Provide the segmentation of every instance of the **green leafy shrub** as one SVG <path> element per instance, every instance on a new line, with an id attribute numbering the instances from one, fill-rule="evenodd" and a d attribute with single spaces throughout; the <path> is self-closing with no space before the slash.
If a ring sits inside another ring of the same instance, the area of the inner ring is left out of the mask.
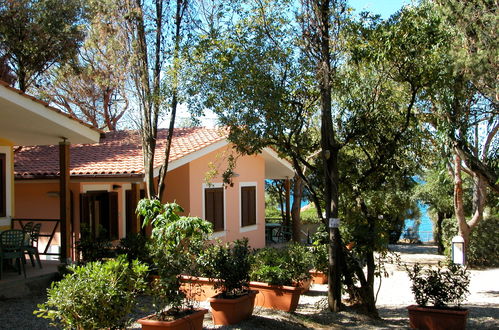
<path id="1" fill-rule="evenodd" d="M 470 236 L 469 245 L 467 248 L 466 255 L 467 264 L 472 267 L 499 267 L 499 258 L 496 257 L 499 255 L 499 237 L 497 234 L 499 231 L 499 216 L 491 216 L 493 217 L 484 218 L 472 231 Z M 458 231 L 457 226 L 457 222 L 455 218 L 445 219 L 442 225 L 443 241 L 445 249 L 445 254 L 450 258 L 452 246 L 451 245 L 452 238 L 457 235 Z"/>
<path id="2" fill-rule="evenodd" d="M 253 257 L 252 266 L 250 277 L 252 281 L 264 282 L 275 285 L 295 285 L 298 283 L 310 278 L 309 270 L 312 268 L 312 256 L 308 248 L 302 245 L 294 243 L 280 249 L 274 248 L 264 248 L 257 251 Z"/>
<path id="3" fill-rule="evenodd" d="M 328 272 L 329 263 L 328 256 L 328 245 L 326 244 L 315 244 L 315 242 L 311 248 L 311 250 L 312 264 L 314 269 L 321 272 L 326 273 Z"/>
<path id="4" fill-rule="evenodd" d="M 305 224 L 312 223 L 316 224 L 318 223 L 322 223 L 322 219 L 318 217 L 316 208 L 313 204 L 310 207 L 300 212 L 300 214 L 301 222 Z"/>
<path id="5" fill-rule="evenodd" d="M 220 281 L 215 282 L 215 288 L 220 288 L 222 291 L 222 296 L 226 298 L 229 297 L 238 296 L 246 293 L 248 286 L 250 269 L 251 265 L 250 260 L 250 249 L 248 245 L 248 239 L 247 238 L 240 240 L 235 240 L 232 244 L 228 243 L 224 245 L 217 245 L 213 246 L 211 255 L 209 255 L 212 259 L 210 263 L 212 267 L 211 277 Z"/>
<path id="6" fill-rule="evenodd" d="M 34 311 L 37 316 L 49 319 L 57 323 L 53 324 L 68 329 L 124 328 L 129 322 L 127 316 L 135 305 L 137 294 L 146 287 L 145 276 L 147 272 L 147 266 L 137 261 L 129 262 L 122 256 L 117 259 L 104 262 L 92 262 L 82 266 L 69 266 L 70 273 L 65 275 L 61 281 L 53 283 L 48 291 L 48 299 L 46 303 L 38 305 L 38 310 Z"/>
<path id="7" fill-rule="evenodd" d="M 81 236 L 80 240 L 76 241 L 75 246 L 78 253 L 81 253 L 83 262 L 89 262 L 98 261 L 102 260 L 106 258 L 114 257 L 114 254 L 111 248 L 112 247 L 112 243 L 107 237 L 105 230 L 102 226 L 99 226 L 98 235 L 96 236 L 92 232 L 87 224 L 82 224 L 80 230 Z"/>
<path id="8" fill-rule="evenodd" d="M 468 290 L 469 282 L 469 273 L 464 267 L 454 264 L 450 264 L 446 270 L 440 267 L 424 269 L 417 262 L 412 269 L 406 267 L 409 277 L 412 282 L 411 288 L 416 300 L 417 304 L 421 306 L 425 306 L 429 303 L 436 307 L 446 307 L 449 305 L 454 305 L 459 306 L 469 292 Z"/>
<path id="9" fill-rule="evenodd" d="M 184 210 L 176 203 L 163 204 L 158 200 L 141 199 L 137 208 L 138 213 L 144 217 L 144 226 L 152 224 L 151 248 L 152 256 L 159 278 L 153 282 L 151 293 L 153 297 L 153 305 L 157 320 L 169 320 L 180 315 L 184 309 L 188 309 L 193 306 L 187 302 L 185 293 L 180 290 L 180 275 L 189 271 L 196 262 L 196 255 L 200 242 L 204 242 L 212 231 L 212 224 L 197 217 L 187 217 L 177 215 Z"/>
<path id="10" fill-rule="evenodd" d="M 119 255 L 126 255 L 128 260 L 131 261 L 136 259 L 148 265 L 150 269 L 153 264 L 151 254 L 149 247 L 149 239 L 140 233 L 132 233 L 121 239 L 120 238 L 119 244 L 116 248 L 116 253 Z"/>

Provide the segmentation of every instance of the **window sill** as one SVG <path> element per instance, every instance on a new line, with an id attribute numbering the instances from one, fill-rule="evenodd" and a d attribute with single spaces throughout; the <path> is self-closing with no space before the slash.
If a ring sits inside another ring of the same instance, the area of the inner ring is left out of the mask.
<path id="1" fill-rule="evenodd" d="M 239 232 L 241 233 L 245 232 L 254 231 L 258 229 L 258 227 L 255 223 L 255 225 L 253 225 L 241 227 L 240 228 Z"/>

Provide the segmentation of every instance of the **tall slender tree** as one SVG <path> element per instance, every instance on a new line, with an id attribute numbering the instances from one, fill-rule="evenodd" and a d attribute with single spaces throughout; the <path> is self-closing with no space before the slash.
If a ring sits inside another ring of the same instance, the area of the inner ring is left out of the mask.
<path id="1" fill-rule="evenodd" d="M 187 0 L 155 0 L 150 3 L 142 0 L 128 0 L 128 13 L 130 43 L 133 49 L 133 62 L 132 78 L 135 88 L 135 98 L 140 109 L 140 127 L 142 140 L 147 197 L 161 199 L 165 186 L 165 179 L 168 168 L 168 163 L 174 131 L 177 108 L 179 104 L 182 66 L 184 45 L 188 29 L 187 24 L 189 22 L 188 13 L 191 3 Z M 169 112 L 170 120 L 163 162 L 159 169 L 159 177 L 158 186 L 155 185 L 154 174 L 159 119 L 165 112 Z"/>

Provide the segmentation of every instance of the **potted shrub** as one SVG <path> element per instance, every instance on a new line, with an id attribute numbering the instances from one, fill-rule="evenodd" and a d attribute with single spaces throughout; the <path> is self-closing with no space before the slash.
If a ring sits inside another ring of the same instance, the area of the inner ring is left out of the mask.
<path id="1" fill-rule="evenodd" d="M 218 253 L 218 245 L 207 244 L 205 245 L 201 245 L 196 253 L 197 255 L 196 261 L 191 269 L 181 276 L 182 289 L 189 299 L 192 299 L 198 301 L 205 301 L 209 298 L 221 293 L 220 286 L 219 284 L 215 289 L 215 282 L 219 281 L 216 277 L 213 264 L 215 258 L 215 254 Z"/>
<path id="2" fill-rule="evenodd" d="M 222 290 L 216 296 L 209 298 L 214 325 L 226 325 L 235 324 L 250 317 L 253 313 L 255 298 L 258 291 L 253 291 L 248 289 L 250 266 L 250 252 L 247 239 L 242 240 L 236 240 L 233 244 L 219 245 L 215 246 L 212 261 L 213 272 L 211 276 L 217 279 L 215 282 L 215 288 Z"/>
<path id="3" fill-rule="evenodd" d="M 53 282 L 47 292 L 47 303 L 37 305 L 39 309 L 33 312 L 38 316 L 54 321 L 53 325 L 68 329 L 79 329 L 124 328 L 129 322 L 128 315 L 136 303 L 136 295 L 146 288 L 145 276 L 147 272 L 147 266 L 137 261 L 128 262 L 125 257 L 120 257 L 115 260 L 91 262 L 83 266 L 71 266 L 67 268 L 68 273 L 58 282 Z"/>
<path id="4" fill-rule="evenodd" d="M 260 291 L 256 299 L 256 305 L 285 311 L 292 312 L 296 309 L 300 297 L 310 283 L 311 255 L 307 247 L 299 244 L 292 244 L 282 249 L 270 248 L 261 249 L 255 254 L 251 274 L 250 288 Z"/>
<path id="5" fill-rule="evenodd" d="M 199 218 L 179 216 L 178 212 L 183 212 L 182 208 L 176 203 L 163 204 L 157 200 L 142 199 L 139 203 L 137 209 L 139 214 L 144 217 L 144 226 L 152 224 L 151 249 L 152 255 L 158 276 L 151 285 L 151 292 L 155 313 L 138 320 L 143 329 L 201 329 L 204 316 L 208 311 L 204 309 L 196 308 L 181 289 L 180 275 L 188 269 L 195 259 L 195 247 L 205 240 L 211 231 L 211 224 Z"/>
<path id="6" fill-rule="evenodd" d="M 312 277 L 312 283 L 317 284 L 327 284 L 328 280 L 328 275 L 327 277 L 328 269 L 328 248 L 326 244 L 320 244 L 315 242 L 311 248 L 313 269 L 309 270 Z"/>
<path id="7" fill-rule="evenodd" d="M 441 267 L 423 269 L 419 264 L 415 264 L 412 269 L 407 268 L 408 275 L 412 282 L 411 288 L 418 305 L 412 305 L 408 307 L 410 327 L 420 329 L 465 329 L 467 320 L 468 310 L 461 308 L 461 303 L 469 292 L 468 290 L 469 280 L 469 274 L 465 268 L 459 265 L 451 264 L 445 269 Z"/>

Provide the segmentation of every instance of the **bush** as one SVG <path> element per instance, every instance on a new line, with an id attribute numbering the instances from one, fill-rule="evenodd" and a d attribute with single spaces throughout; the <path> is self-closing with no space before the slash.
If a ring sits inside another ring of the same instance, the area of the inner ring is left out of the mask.
<path id="1" fill-rule="evenodd" d="M 315 242 L 311 249 L 312 257 L 312 264 L 314 269 L 318 271 L 320 271 L 326 274 L 327 274 L 329 266 L 328 253 L 328 245 L 326 244 L 315 244 Z"/>
<path id="2" fill-rule="evenodd" d="M 416 300 L 417 304 L 421 306 L 425 306 L 429 303 L 437 307 L 446 307 L 450 304 L 459 306 L 469 292 L 468 290 L 469 280 L 469 274 L 464 267 L 458 265 L 452 264 L 445 270 L 440 267 L 436 268 L 431 268 L 423 270 L 420 265 L 416 263 L 412 269 L 406 268 L 409 276 L 412 282 L 411 288 Z"/>
<path id="3" fill-rule="evenodd" d="M 215 288 L 221 288 L 224 297 L 237 296 L 246 293 L 248 287 L 250 268 L 250 249 L 248 245 L 248 238 L 234 241 L 232 244 L 220 245 L 215 245 L 210 255 L 213 259 L 209 263 L 213 266 L 212 277 L 220 281 L 215 282 Z"/>
<path id="4" fill-rule="evenodd" d="M 82 224 L 81 229 L 80 227 L 81 236 L 80 240 L 76 241 L 75 246 L 78 253 L 81 253 L 83 262 L 87 262 L 100 261 L 106 258 L 109 258 L 114 256 L 112 249 L 111 250 L 112 245 L 111 241 L 107 237 L 105 229 L 99 225 L 98 236 L 95 237 L 90 228 L 87 224 Z"/>
<path id="5" fill-rule="evenodd" d="M 159 277 L 153 284 L 151 292 L 157 320 L 168 320 L 179 316 L 184 309 L 193 308 L 187 304 L 185 293 L 180 290 L 180 275 L 189 271 L 196 258 L 193 248 L 198 246 L 202 242 L 206 240 L 211 231 L 211 223 L 196 217 L 181 216 L 177 214 L 184 211 L 177 203 L 162 204 L 159 200 L 141 199 L 136 210 L 144 217 L 144 225 L 152 224 L 151 249 L 152 255 Z"/>
<path id="6" fill-rule="evenodd" d="M 499 255 L 499 237 L 497 233 L 499 230 L 499 216 L 493 216 L 491 217 L 485 218 L 472 230 L 466 256 L 467 264 L 472 267 L 499 267 L 499 258 L 496 257 Z M 458 232 L 456 219 L 452 218 L 450 219 L 445 219 L 442 225 L 443 241 L 445 249 L 445 253 L 450 259 L 451 255 L 451 242 L 453 237 L 457 235 Z"/>
<path id="7" fill-rule="evenodd" d="M 312 204 L 310 207 L 300 212 L 300 214 L 301 222 L 305 224 L 313 223 L 316 224 L 318 223 L 322 223 L 322 219 L 318 217 L 317 211 L 316 207 Z"/>
<path id="8" fill-rule="evenodd" d="M 309 271 L 312 267 L 312 256 L 307 247 L 295 243 L 281 249 L 271 248 L 264 248 L 257 251 L 253 258 L 251 274 L 250 276 L 253 281 L 265 282 L 274 285 L 295 285 L 311 277 Z"/>
<path id="9" fill-rule="evenodd" d="M 130 263 L 122 256 L 116 260 L 110 260 L 104 263 L 99 261 L 89 263 L 84 266 L 73 266 L 69 267 L 70 272 L 59 282 L 53 282 L 48 292 L 48 302 L 38 305 L 38 309 L 33 313 L 40 317 L 50 319 L 63 328 L 70 329 L 123 328 L 129 323 L 127 316 L 135 305 L 137 294 L 147 286 L 144 278 L 147 271 L 147 266 L 137 261 Z"/>
<path id="10" fill-rule="evenodd" d="M 143 235 L 139 233 L 132 233 L 134 234 L 129 234 L 124 238 L 120 239 L 119 244 L 116 249 L 116 253 L 119 255 L 126 255 L 128 260 L 131 261 L 136 259 L 146 264 L 151 268 L 153 264 L 149 247 L 149 242 L 148 238 Z"/>

